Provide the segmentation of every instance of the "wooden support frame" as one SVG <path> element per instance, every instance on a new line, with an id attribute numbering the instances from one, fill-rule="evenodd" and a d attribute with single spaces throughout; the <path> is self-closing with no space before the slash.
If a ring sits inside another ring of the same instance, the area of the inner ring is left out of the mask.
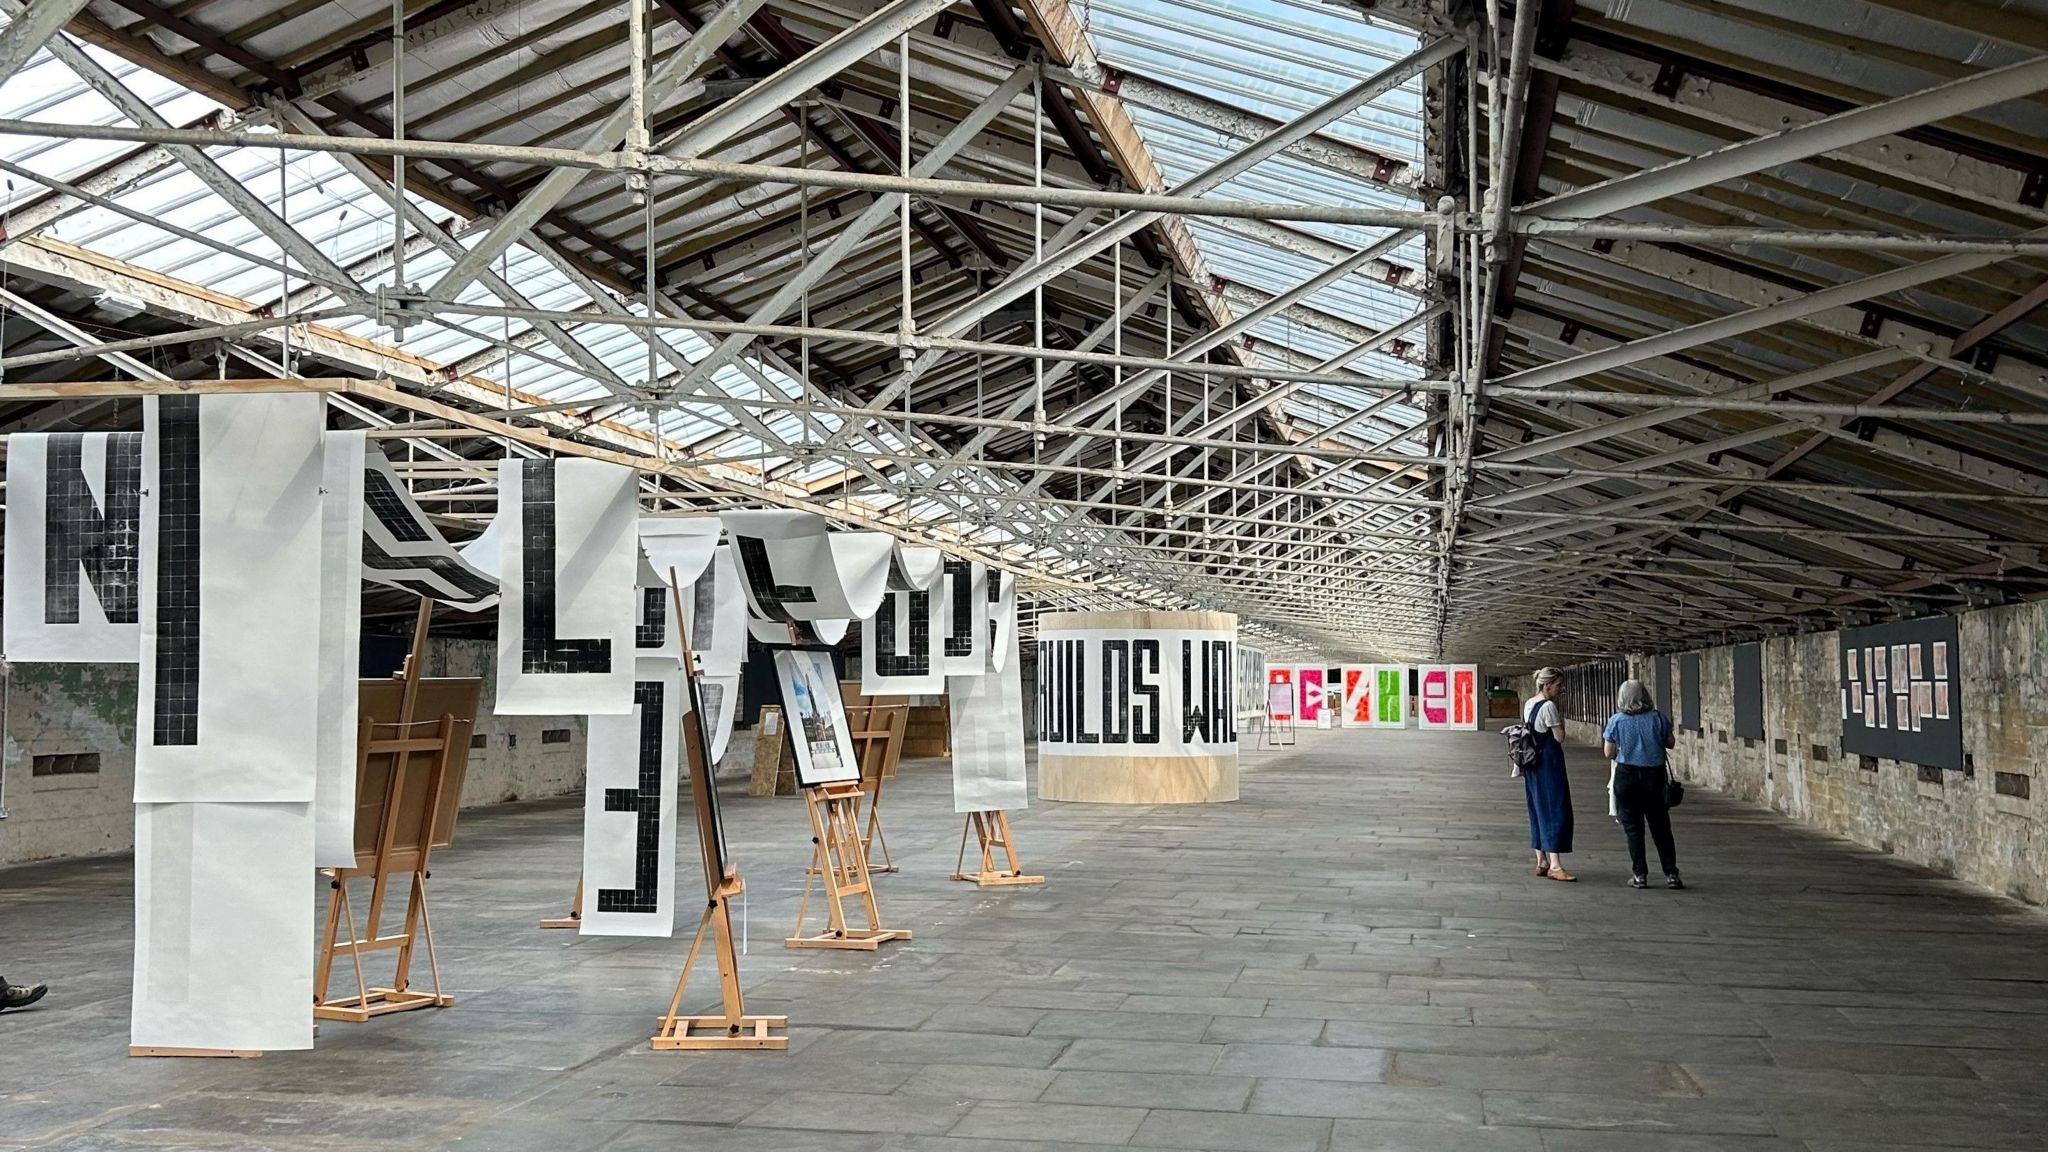
<path id="1" fill-rule="evenodd" d="M 367 779 L 371 763 L 381 757 L 390 757 L 374 857 L 368 867 L 358 867 L 329 869 L 330 896 L 321 945 L 315 960 L 315 1018 L 360 1022 L 391 1013 L 455 1004 L 455 998 L 442 990 L 426 892 L 435 829 L 441 825 L 441 806 L 454 803 L 441 786 L 455 758 L 458 741 L 467 741 L 470 724 L 447 713 L 434 720 L 415 721 L 433 602 L 422 596 L 410 650 L 403 670 L 397 721 L 381 723 L 367 713 L 360 718 L 358 738 L 358 780 Z M 400 823 L 414 754 L 425 753 L 431 756 L 418 844 L 409 850 L 399 849 Z M 403 871 L 407 876 L 405 909 L 400 930 L 386 936 L 381 927 L 392 880 Z M 387 987 L 371 987 L 364 970 L 363 954 L 378 951 L 395 952 L 393 982 Z M 359 876 L 372 879 L 367 919 L 367 938 L 358 934 L 348 883 Z M 337 957 L 347 955 L 358 987 L 353 995 L 329 997 L 328 989 Z M 418 991 L 410 986 L 416 946 L 424 942 L 432 991 Z"/>
<path id="2" fill-rule="evenodd" d="M 856 682 L 845 681 L 841 683 L 842 699 L 860 767 L 860 784 L 865 795 L 866 815 L 860 840 L 870 873 L 895 873 L 900 870 L 893 861 L 881 819 L 881 804 L 886 780 L 894 774 L 903 750 L 908 723 L 908 703 L 885 703 L 861 693 Z"/>
<path id="3" fill-rule="evenodd" d="M 823 785 L 805 790 L 805 800 L 813 832 L 814 854 L 806 876 L 796 927 L 784 944 L 791 949 L 819 948 L 876 951 L 883 942 L 911 940 L 910 930 L 883 928 L 860 831 L 860 802 L 864 793 L 859 783 L 851 781 Z M 807 937 L 803 930 L 814 883 L 823 890 L 827 914 L 826 931 Z M 846 905 L 856 899 L 867 926 L 863 928 L 850 925 Z"/>
<path id="4" fill-rule="evenodd" d="M 580 918 L 582 909 L 584 890 L 583 878 L 579 875 L 579 880 L 568 916 L 555 918 L 544 918 L 537 924 L 540 929 L 567 929 L 576 930 L 580 929 Z"/>
<path id="5" fill-rule="evenodd" d="M 132 1057 L 228 1058 L 254 1059 L 263 1056 L 263 1050 L 225 1049 L 140 1045 L 129 1045 L 128 1055 Z"/>
<path id="6" fill-rule="evenodd" d="M 1006 811 L 998 809 L 985 812 L 969 812 L 964 825 L 959 860 L 950 879 L 976 883 L 978 887 L 1035 885 L 1046 883 L 1043 875 L 1026 875 L 1023 871 L 1016 852 L 1010 824 Z M 978 840 L 981 866 L 978 871 L 968 871 L 965 866 L 968 836 L 971 832 Z M 1007 858 L 1007 869 L 998 866 L 995 857 L 996 849 L 1001 849 Z"/>
<path id="7" fill-rule="evenodd" d="M 696 659 L 686 629 L 680 637 L 684 683 L 690 706 L 681 721 L 684 754 L 705 869 L 709 900 L 681 971 L 667 1011 L 649 1045 L 656 1050 L 787 1050 L 787 1016 L 747 1015 L 731 921 L 730 901 L 744 892 L 744 881 L 726 856 L 708 742 L 702 728 L 703 709 L 697 681 Z M 681 1008 L 690 977 L 709 929 L 721 990 L 721 1014 L 681 1015 Z M 684 619 L 675 569 L 669 571 L 669 583 L 678 621 Z"/>

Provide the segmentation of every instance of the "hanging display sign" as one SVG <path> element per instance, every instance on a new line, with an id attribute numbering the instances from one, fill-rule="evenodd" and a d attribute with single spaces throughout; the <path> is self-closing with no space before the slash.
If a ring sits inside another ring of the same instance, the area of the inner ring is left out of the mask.
<path id="1" fill-rule="evenodd" d="M 862 623 L 861 682 L 864 696 L 935 695 L 946 692 L 945 626 L 948 615 L 944 581 L 940 577 L 942 556 L 936 549 L 898 550 L 890 565 L 889 587 L 872 618 Z M 905 551 L 916 553 L 906 558 Z"/>
<path id="2" fill-rule="evenodd" d="M 1237 798 L 1236 618 L 1226 613 L 1142 611 L 1055 613 L 1040 617 L 1038 643 L 1040 789 L 1045 798 L 1136 803 L 1204 802 Z"/>
<path id="3" fill-rule="evenodd" d="M 13 661 L 135 663 L 140 640 L 138 566 L 140 562 L 143 432 L 102 433 L 14 434 L 7 440 L 4 608 L 6 657 Z"/>
<path id="4" fill-rule="evenodd" d="M 502 599 L 498 615 L 495 713 L 502 715 L 624 715 L 632 712 L 635 680 L 633 662 L 642 600 L 636 601 L 637 556 L 637 479 L 634 469 L 597 460 L 569 459 L 506 459 L 499 472 L 500 511 L 495 521 Z"/>
<path id="5" fill-rule="evenodd" d="M 833 621 L 842 622 L 872 617 L 885 590 L 896 541 L 880 532 L 830 532 L 826 519 L 814 513 L 781 509 L 731 510 L 720 514 L 735 550 L 752 618 L 778 624 Z"/>
<path id="6" fill-rule="evenodd" d="M 1427 730 L 1477 730 L 1480 726 L 1478 671 L 1477 665 L 1421 665 L 1418 670 L 1419 692 L 1416 707 L 1417 728 Z"/>
<path id="7" fill-rule="evenodd" d="M 1020 664 L 1014 649 L 1017 643 L 1015 624 L 1016 603 L 1013 591 L 999 606 L 1000 614 L 1009 618 L 994 629 L 1000 644 L 1012 649 L 997 659 L 998 651 L 991 651 L 989 670 L 982 676 L 947 678 L 947 693 L 950 712 L 955 814 L 1022 809 L 1029 805 Z"/>
<path id="8" fill-rule="evenodd" d="M 134 799 L 138 802 L 311 802 L 315 799 L 319 692 L 323 401 L 316 393 L 154 397 L 146 399 L 140 568 L 140 650 Z"/>

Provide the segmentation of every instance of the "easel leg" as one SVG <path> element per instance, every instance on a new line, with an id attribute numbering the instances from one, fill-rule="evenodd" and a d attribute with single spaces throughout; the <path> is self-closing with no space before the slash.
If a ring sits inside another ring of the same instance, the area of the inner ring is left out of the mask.
<path id="1" fill-rule="evenodd" d="M 731 931 L 729 896 L 738 889 L 735 883 L 710 904 L 695 934 L 667 1014 L 661 1019 L 657 1033 L 649 1042 L 655 1050 L 787 1050 L 788 1035 L 771 1035 L 771 1031 L 786 1030 L 786 1016 L 747 1016 L 745 1012 L 736 951 Z M 721 988 L 722 1015 L 687 1016 L 679 1015 L 690 974 L 704 942 L 707 928 L 712 932 Z"/>
<path id="2" fill-rule="evenodd" d="M 542 929 L 580 929 L 580 918 L 582 907 L 584 883 L 580 875 L 570 913 L 565 917 L 541 919 L 538 926 Z"/>
<path id="3" fill-rule="evenodd" d="M 823 885 L 828 909 L 828 931 L 818 936 L 801 936 L 802 926 L 784 942 L 790 948 L 833 948 L 873 950 L 885 941 L 910 939 L 909 930 L 883 929 L 861 838 L 855 790 L 851 795 L 837 795 L 819 788 L 807 796 L 817 850 L 814 856 L 816 871 Z M 868 927 L 851 928 L 846 917 L 846 898 L 860 896 Z"/>
<path id="4" fill-rule="evenodd" d="M 979 872 L 956 871 L 951 879 L 972 882 L 981 887 L 1044 884 L 1044 876 L 1023 874 L 1006 811 L 970 812 L 963 830 L 961 858 L 964 862 L 967 832 L 971 829 L 978 841 L 981 864 Z M 995 851 L 1001 848 L 1007 858 L 1008 868 L 997 866 Z"/>

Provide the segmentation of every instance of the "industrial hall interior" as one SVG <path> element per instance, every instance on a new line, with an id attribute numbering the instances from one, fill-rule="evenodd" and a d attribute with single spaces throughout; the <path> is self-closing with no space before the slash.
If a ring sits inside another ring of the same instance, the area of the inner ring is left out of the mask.
<path id="1" fill-rule="evenodd" d="M 2048 780 L 2048 460 L 2048 0 L 0 0 L 0 1152 L 1914 1152 L 2048 1149 Z"/>

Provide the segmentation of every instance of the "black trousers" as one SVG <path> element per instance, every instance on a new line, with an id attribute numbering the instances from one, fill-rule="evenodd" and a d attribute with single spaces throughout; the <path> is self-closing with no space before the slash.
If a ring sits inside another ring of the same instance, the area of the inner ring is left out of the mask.
<path id="1" fill-rule="evenodd" d="M 1647 822 L 1651 839 L 1655 842 L 1663 873 L 1667 876 L 1677 875 L 1676 853 L 1665 796 L 1666 769 L 1662 767 L 1641 767 L 1617 765 L 1615 777 L 1615 804 L 1617 816 L 1626 837 L 1633 875 L 1648 875 L 1643 828 Z"/>

